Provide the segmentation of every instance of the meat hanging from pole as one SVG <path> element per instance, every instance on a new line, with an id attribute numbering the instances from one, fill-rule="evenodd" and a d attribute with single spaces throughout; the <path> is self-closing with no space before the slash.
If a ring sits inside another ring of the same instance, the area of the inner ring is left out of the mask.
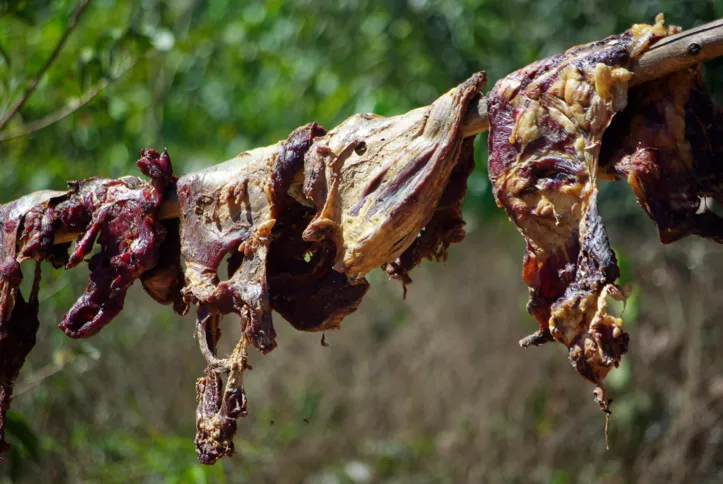
<path id="1" fill-rule="evenodd" d="M 667 243 L 692 233 L 722 241 L 723 220 L 708 210 L 697 213 L 707 195 L 720 201 L 723 170 L 718 154 L 720 150 L 720 112 L 702 87 L 696 68 L 690 68 L 636 88 L 628 106 L 631 63 L 656 41 L 680 31 L 677 27 L 664 27 L 662 14 L 653 25 L 635 25 L 623 34 L 571 49 L 560 55 L 531 64 L 499 81 L 488 95 L 490 126 L 488 171 L 498 205 L 502 206 L 527 242 L 523 265 L 523 279 L 531 290 L 527 310 L 538 320 L 539 330 L 519 342 L 523 348 L 555 340 L 567 346 L 570 362 L 579 374 L 596 385 L 593 395 L 603 411 L 610 412 L 603 381 L 628 350 L 629 335 L 623 330 L 623 320 L 608 313 L 608 298 L 625 299 L 624 290 L 615 283 L 620 273 L 597 207 L 599 179 L 626 178 L 644 209 L 658 224 L 661 241 Z"/>
<path id="2" fill-rule="evenodd" d="M 70 338 L 92 337 L 122 311 L 127 290 L 137 278 L 152 299 L 184 315 L 192 304 L 196 310 L 195 332 L 207 369 L 197 382 L 196 449 L 198 460 L 207 465 L 233 453 L 238 418 L 248 415 L 248 403 L 243 383 L 250 346 L 268 354 L 277 346 L 272 310 L 301 332 L 339 329 L 343 318 L 357 309 L 369 286 L 366 275 L 377 267 L 402 283 L 406 295 L 410 272 L 424 259 L 445 261 L 450 245 L 465 238 L 461 204 L 474 163 L 472 125 L 468 114 L 485 100 L 489 108 L 489 174 L 496 198 L 527 242 L 522 275 L 530 290 L 529 309 L 540 329 L 520 342 L 525 347 L 555 340 L 566 345 L 573 368 L 595 385 L 595 397 L 603 411 L 610 412 L 603 382 L 610 370 L 618 365 L 630 342 L 621 319 L 608 313 L 608 298 L 625 299 L 624 291 L 616 283 L 620 271 L 597 209 L 598 180 L 627 180 L 643 208 L 656 224 L 663 244 L 692 234 L 723 241 L 723 221 L 706 207 L 709 200 L 723 202 L 723 169 L 720 160 L 721 111 L 704 89 L 698 67 L 689 65 L 629 91 L 635 69 L 650 49 L 680 30 L 665 26 L 661 15 L 653 25 L 634 25 L 630 30 L 534 63 L 503 78 L 485 98 L 486 75 L 479 72 L 429 105 L 392 118 L 358 113 L 329 132 L 314 122 L 301 127 L 275 145 L 248 151 L 226 162 L 176 179 L 167 151 L 143 150 L 137 164 L 148 180 L 130 176 L 116 180 L 95 178 L 69 183 L 68 191 L 41 191 L 0 206 L 0 452 L 5 451 L 5 418 L 22 364 L 35 343 L 38 321 L 39 264 L 43 261 L 68 269 L 79 265 L 97 240 L 101 250 L 89 259 L 90 279 L 86 290 L 64 316 L 59 326 Z M 242 336 L 228 357 L 217 355 L 223 319 L 237 320 Z M 35 260 L 35 279 L 27 301 L 20 292 L 21 261 Z M 180 210 L 180 219 L 163 215 L 172 204 Z M 77 234 L 73 251 L 68 234 Z"/>

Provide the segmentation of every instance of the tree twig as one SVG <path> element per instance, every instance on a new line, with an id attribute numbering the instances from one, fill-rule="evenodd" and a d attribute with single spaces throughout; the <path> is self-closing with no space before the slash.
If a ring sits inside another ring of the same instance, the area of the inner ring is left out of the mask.
<path id="1" fill-rule="evenodd" d="M 81 0 L 78 6 L 70 18 L 66 29 L 48 58 L 41 68 L 29 82 L 25 90 L 15 103 L 11 106 L 5 114 L 0 120 L 0 132 L 4 129 L 7 124 L 17 113 L 29 98 L 37 86 L 42 77 L 58 56 L 67 40 L 76 27 L 80 17 L 90 2 L 90 0 Z"/>
<path id="2" fill-rule="evenodd" d="M 59 121 L 72 114 L 87 104 L 104 89 L 109 85 L 116 81 L 135 66 L 138 61 L 134 61 L 121 70 L 117 75 L 112 78 L 107 78 L 100 81 L 90 88 L 79 98 L 75 99 L 62 108 L 55 112 L 45 116 L 39 119 L 26 124 L 22 130 L 12 133 L 0 134 L 0 142 L 18 138 L 28 135 L 45 128 Z"/>

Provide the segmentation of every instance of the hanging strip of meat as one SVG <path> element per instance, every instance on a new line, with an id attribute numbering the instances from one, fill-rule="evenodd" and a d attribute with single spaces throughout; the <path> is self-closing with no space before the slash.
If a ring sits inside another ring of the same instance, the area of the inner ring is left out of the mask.
<path id="1" fill-rule="evenodd" d="M 628 336 L 622 329 L 622 320 L 607 313 L 607 297 L 621 299 L 625 296 L 615 283 L 620 272 L 597 209 L 597 184 L 598 160 L 603 134 L 615 114 L 626 106 L 631 61 L 657 40 L 677 30 L 665 29 L 661 15 L 653 26 L 636 25 L 624 34 L 570 49 L 563 54 L 534 63 L 500 80 L 488 96 L 490 124 L 488 170 L 498 205 L 502 206 L 525 239 L 528 246 L 523 265 L 523 279 L 530 288 L 528 310 L 538 321 L 540 330 L 519 342 L 525 347 L 555 340 L 567 346 L 572 365 L 584 378 L 596 384 L 595 397 L 603 410 L 608 412 L 608 402 L 602 383 L 609 371 L 619 363 L 628 346 Z"/>
<path id="2" fill-rule="evenodd" d="M 265 353 L 274 349 L 276 344 L 271 312 L 272 300 L 289 314 L 293 323 L 303 318 L 288 308 L 294 304 L 288 300 L 299 282 L 277 281 L 274 287 L 278 292 L 277 298 L 271 298 L 267 274 L 283 278 L 283 272 L 296 269 L 269 265 L 268 260 L 271 242 L 280 234 L 275 233 L 276 217 L 285 218 L 284 236 L 288 236 L 288 227 L 294 221 L 281 215 L 281 211 L 292 214 L 291 207 L 299 204 L 286 193 L 303 165 L 303 157 L 314 137 L 326 132 L 314 123 L 295 130 L 288 139 L 272 146 L 243 153 L 227 162 L 181 178 L 177 185 L 182 214 L 181 250 L 186 264 L 186 285 L 183 292 L 187 300 L 197 305 L 197 335 L 202 352 L 207 361 L 206 375 L 197 382 L 198 399 L 196 448 L 199 461 L 208 464 L 234 452 L 233 439 L 236 429 L 236 419 L 247 414 L 242 375 L 246 368 L 246 353 L 249 343 Z M 232 313 L 239 314 L 242 336 L 230 357 L 219 359 L 216 354 L 221 316 Z M 273 249 L 286 260 L 303 257 L 308 247 L 300 248 L 283 239 Z M 221 280 L 218 273 L 220 264 L 228 255 L 228 280 Z M 229 374 L 224 389 L 221 378 L 223 373 Z M 334 314 L 334 307 L 329 307 L 323 313 Z M 323 324 L 323 319 L 313 324 Z"/>
<path id="3" fill-rule="evenodd" d="M 5 439 L 5 422 L 12 398 L 14 385 L 27 356 L 36 343 L 36 334 L 39 327 L 38 314 L 38 294 L 40 278 L 39 260 L 35 264 L 34 280 L 29 298 L 25 300 L 19 289 L 23 276 L 19 262 L 18 239 L 29 219 L 36 218 L 35 214 L 42 213 L 53 199 L 64 196 L 64 192 L 56 192 L 47 190 L 34 193 L 4 205 L 0 205 L 0 454 L 8 450 L 9 446 Z"/>

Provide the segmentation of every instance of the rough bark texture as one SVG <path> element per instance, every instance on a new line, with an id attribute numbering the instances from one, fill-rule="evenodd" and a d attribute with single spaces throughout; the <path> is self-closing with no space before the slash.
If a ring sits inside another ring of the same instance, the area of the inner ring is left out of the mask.
<path id="1" fill-rule="evenodd" d="M 623 294 L 615 283 L 620 272 L 596 207 L 598 160 L 603 133 L 616 113 L 626 107 L 630 61 L 653 42 L 669 33 L 660 19 L 654 26 L 637 25 L 621 35 L 571 49 L 563 54 L 534 63 L 499 81 L 488 97 L 491 128 L 489 139 L 489 174 L 498 204 L 504 208 L 527 242 L 527 252 L 524 259 L 523 278 L 530 288 L 528 311 L 539 321 L 539 331 L 521 341 L 522 346 L 537 345 L 554 339 L 568 347 L 571 364 L 584 377 L 597 385 L 595 396 L 604 411 L 608 410 L 602 382 L 611 368 L 617 366 L 628 345 L 628 335 L 622 331 L 622 320 L 607 314 L 607 296 L 622 298 Z"/>

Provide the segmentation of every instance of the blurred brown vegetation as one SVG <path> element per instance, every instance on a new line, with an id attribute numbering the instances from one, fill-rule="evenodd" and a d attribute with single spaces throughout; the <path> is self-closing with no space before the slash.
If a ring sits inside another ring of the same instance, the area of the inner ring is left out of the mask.
<path id="1" fill-rule="evenodd" d="M 603 416 L 592 399 L 592 386 L 581 379 L 569 365 L 564 348 L 558 344 L 522 351 L 516 342 L 537 325 L 524 311 L 526 289 L 519 279 L 521 246 L 511 228 L 499 222 L 474 231 L 463 244 L 453 249 L 448 265 L 427 263 L 419 270 L 404 302 L 399 285 L 375 273 L 372 290 L 358 313 L 345 320 L 342 330 L 326 334 L 330 347 L 320 346 L 320 335 L 295 332 L 278 317 L 279 348 L 267 356 L 252 355 L 253 371 L 246 377 L 251 414 L 241 425 L 237 442 L 238 456 L 224 461 L 217 473 L 204 478 L 234 482 L 607 482 L 719 482 L 723 477 L 723 358 L 720 351 L 723 310 L 723 249 L 707 241 L 689 240 L 663 248 L 654 239 L 652 223 L 645 237 L 613 229 L 612 240 L 622 241 L 626 277 L 634 281 L 634 293 L 624 313 L 633 344 L 623 365 L 608 378 L 614 402 L 610 430 L 610 451 L 605 450 Z M 23 482 L 44 482 L 60 480 L 125 481 L 131 478 L 159 479 L 163 463 L 164 450 L 153 456 L 155 445 L 171 445 L 160 436 L 175 435 L 185 452 L 173 454 L 173 459 L 193 461 L 194 380 L 204 367 L 187 320 L 147 321 L 146 297 L 137 290 L 124 318 L 94 341 L 99 360 L 84 356 L 70 366 L 77 378 L 61 380 L 69 387 L 59 399 L 52 394 L 60 379 L 52 377 L 17 398 L 16 405 L 26 413 L 31 400 L 46 395 L 42 411 L 34 413 L 33 428 L 58 446 L 43 453 L 43 465 L 28 469 Z M 43 340 L 32 361 L 41 363 L 52 351 Z M 232 344 L 235 323 L 228 320 L 226 343 Z M 139 456 L 134 446 L 141 446 L 151 455 Z M 108 443 L 106 431 L 119 438 Z"/>

